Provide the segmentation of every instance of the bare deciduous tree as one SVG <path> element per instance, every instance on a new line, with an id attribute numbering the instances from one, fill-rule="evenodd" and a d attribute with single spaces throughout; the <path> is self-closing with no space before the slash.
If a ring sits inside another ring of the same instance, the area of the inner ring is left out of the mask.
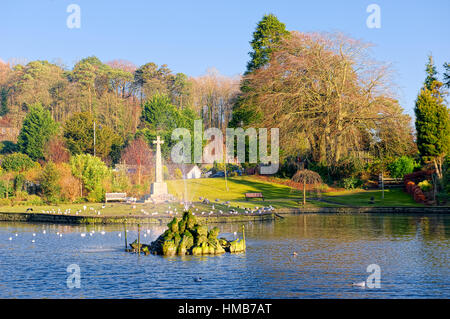
<path id="1" fill-rule="evenodd" d="M 131 166 L 135 166 L 136 170 L 138 186 L 141 184 L 141 178 L 144 170 L 149 170 L 153 165 L 153 157 L 152 152 L 145 140 L 141 136 L 131 142 L 124 150 L 122 154 L 122 161 L 126 164 Z"/>
<path id="2" fill-rule="evenodd" d="M 368 53 L 369 45 L 339 34 L 309 34 L 292 32 L 291 37 L 282 41 L 267 65 L 251 73 L 245 77 L 252 89 L 244 93 L 243 97 L 247 103 L 255 106 L 262 116 L 262 125 L 266 127 L 280 127 L 280 139 L 291 142 L 281 146 L 290 152 L 298 150 L 298 142 L 291 137 L 296 136 L 304 138 L 307 142 L 314 161 L 325 164 L 331 167 L 336 167 L 342 158 L 349 155 L 358 156 L 370 150 L 370 144 L 378 143 L 380 138 L 405 142 L 412 137 L 409 117 L 402 114 L 402 110 L 391 92 L 390 70 L 388 66 L 370 60 Z M 389 127 L 391 131 L 389 136 L 381 134 Z M 385 146 L 392 145 L 386 142 Z"/>
<path id="3" fill-rule="evenodd" d="M 207 127 L 216 127 L 221 129 L 226 128 L 231 117 L 232 108 L 239 91 L 239 87 L 240 77 L 227 77 L 219 74 L 219 72 L 215 69 L 212 68 L 207 70 L 205 75 L 191 79 L 193 84 L 192 95 L 194 109 L 200 113 L 204 121 L 204 125 Z"/>

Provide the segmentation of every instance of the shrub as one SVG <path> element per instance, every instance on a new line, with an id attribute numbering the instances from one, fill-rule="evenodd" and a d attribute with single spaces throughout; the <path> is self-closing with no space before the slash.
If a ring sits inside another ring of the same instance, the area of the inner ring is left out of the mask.
<path id="1" fill-rule="evenodd" d="M 444 205 L 450 202 L 450 195 L 448 193 L 442 192 L 436 194 L 436 198 L 438 205 Z"/>
<path id="2" fill-rule="evenodd" d="M 66 163 L 60 163 L 55 165 L 56 166 L 60 176 L 58 183 L 60 187 L 61 191 L 60 197 L 62 201 L 67 202 L 76 202 L 77 198 L 81 196 L 80 185 L 80 181 L 75 177 L 72 174 L 70 165 Z"/>
<path id="3" fill-rule="evenodd" d="M 223 163 L 219 163 L 215 161 L 214 160 L 212 171 L 211 169 L 213 175 L 214 174 L 218 172 L 226 170 L 225 169 L 225 164 Z"/>
<path id="4" fill-rule="evenodd" d="M 320 163 L 310 163 L 307 168 L 319 174 L 324 182 L 330 184 L 334 181 L 333 180 L 331 176 L 327 167 L 327 166 L 324 165 Z"/>
<path id="5" fill-rule="evenodd" d="M 48 203 L 52 203 L 52 204 L 56 203 L 60 200 L 60 196 L 61 188 L 58 182 L 60 177 L 60 175 L 57 169 L 55 164 L 53 162 L 49 162 L 44 168 L 40 177 L 40 182 L 42 193 L 44 200 Z"/>
<path id="6" fill-rule="evenodd" d="M 26 202 L 23 204 L 30 205 L 30 206 L 33 205 L 35 206 L 44 204 L 43 203 L 42 198 L 36 195 L 28 195 L 26 198 Z"/>
<path id="7" fill-rule="evenodd" d="M 112 174 L 109 182 L 110 182 L 110 185 L 105 185 L 105 187 L 108 191 L 115 192 L 124 192 L 128 193 L 131 187 L 130 179 L 129 178 L 127 174 L 123 171 L 119 171 Z"/>
<path id="8" fill-rule="evenodd" d="M 340 186 L 345 188 L 346 189 L 354 189 L 358 188 L 363 184 L 361 180 L 359 178 L 353 177 L 346 177 L 348 178 L 343 178 L 340 182 Z"/>
<path id="9" fill-rule="evenodd" d="M 108 168 L 102 160 L 89 154 L 79 154 L 72 157 L 70 161 L 71 169 L 73 175 L 81 181 L 83 189 L 87 191 L 87 197 L 89 201 L 103 201 L 105 191 L 102 184 L 102 180 L 108 176 L 109 172 Z"/>
<path id="10" fill-rule="evenodd" d="M 338 161 L 337 165 L 333 167 L 329 167 L 331 174 L 335 179 L 339 179 L 352 176 L 359 176 L 364 170 L 365 164 L 358 158 L 349 156 Z"/>
<path id="11" fill-rule="evenodd" d="M 302 168 L 302 167 L 299 161 L 299 158 L 295 156 L 288 156 L 283 162 L 278 172 L 277 171 L 277 176 L 282 177 L 292 178 L 292 177 L 297 171 L 298 170 Z"/>
<path id="12" fill-rule="evenodd" d="M 183 176 L 182 172 L 180 168 L 176 168 L 174 174 L 174 178 L 177 179 L 182 179 L 183 177 Z"/>
<path id="13" fill-rule="evenodd" d="M 411 158 L 406 156 L 402 156 L 396 159 L 388 165 L 388 169 L 390 172 L 391 177 L 396 178 L 402 178 L 407 174 L 413 173 L 414 169 L 419 165 Z"/>
<path id="14" fill-rule="evenodd" d="M 237 172 L 235 171 L 229 171 L 231 172 L 227 172 L 227 176 L 229 177 L 233 177 L 237 176 Z"/>
<path id="15" fill-rule="evenodd" d="M 406 191 L 413 196 L 414 200 L 419 203 L 425 203 L 427 200 L 421 188 L 412 181 L 408 180 L 405 180 Z"/>
<path id="16" fill-rule="evenodd" d="M 422 191 L 426 192 L 431 190 L 433 186 L 428 180 L 425 180 L 419 183 L 418 184 L 418 185 Z"/>
<path id="17" fill-rule="evenodd" d="M 13 196 L 13 188 L 11 187 L 11 183 L 8 183 L 2 180 L 0 180 L 0 198 L 9 198 Z"/>
<path id="18" fill-rule="evenodd" d="M 2 161 L 1 166 L 5 171 L 9 171 L 22 172 L 27 170 L 33 168 L 36 163 L 27 155 L 22 153 L 14 153 L 4 157 Z"/>
<path id="19" fill-rule="evenodd" d="M 24 189 L 25 183 L 26 180 L 24 175 L 23 174 L 19 174 L 15 176 L 13 184 L 14 190 L 14 191 L 16 194 Z"/>

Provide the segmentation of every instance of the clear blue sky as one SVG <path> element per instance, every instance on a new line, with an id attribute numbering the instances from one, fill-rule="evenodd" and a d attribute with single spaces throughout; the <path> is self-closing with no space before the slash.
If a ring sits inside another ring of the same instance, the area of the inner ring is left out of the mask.
<path id="1" fill-rule="evenodd" d="M 248 61 L 249 41 L 257 23 L 265 13 L 274 13 L 286 25 L 288 30 L 311 31 L 341 31 L 348 35 L 375 44 L 372 56 L 378 60 L 392 63 L 396 72 L 395 80 L 399 87 L 398 96 L 402 105 L 409 114 L 413 114 L 414 101 L 424 79 L 424 65 L 429 53 L 433 54 L 440 72 L 445 61 L 450 62 L 450 1 L 357 0 L 273 1 L 231 0 L 225 1 L 201 0 L 181 1 L 167 0 L 163 1 L 145 0 L 110 1 L 96 0 L 12 0 L 3 2 L 0 9 L 0 59 L 7 61 L 12 58 L 56 60 L 60 59 L 70 68 L 77 59 L 96 54 L 103 62 L 115 59 L 125 59 L 139 65 L 149 62 L 168 65 L 174 72 L 182 72 L 192 76 L 202 75 L 208 67 L 215 67 L 224 75 L 235 75 L 243 72 Z M 367 5 L 377 3 L 381 8 L 381 29 L 370 29 L 366 27 Z M 73 3 L 81 6 L 81 29 L 70 29 L 66 27 L 67 6 Z"/>

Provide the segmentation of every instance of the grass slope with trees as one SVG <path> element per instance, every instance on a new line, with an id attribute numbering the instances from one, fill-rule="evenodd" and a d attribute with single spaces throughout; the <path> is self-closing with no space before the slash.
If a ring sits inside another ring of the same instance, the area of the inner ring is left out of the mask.
<path id="1" fill-rule="evenodd" d="M 303 196 L 303 186 L 291 188 L 290 178 L 299 181 L 301 176 L 317 176 L 306 171 L 315 172 L 323 183 L 322 190 L 330 186 L 340 191 L 306 195 L 308 205 L 363 204 L 372 196 L 375 205 L 415 205 L 410 195 L 398 190 L 388 190 L 383 201 L 378 200 L 379 190 L 371 190 L 381 173 L 384 177 L 402 178 L 413 172 L 422 179 L 414 181 L 427 197 L 427 204 L 436 204 L 436 198 L 449 202 L 450 184 L 450 121 L 446 90 L 450 87 L 450 66 L 446 62 L 441 80 L 431 55 L 426 65 L 426 77 L 415 104 L 415 129 L 397 99 L 389 65 L 375 60 L 370 55 L 370 44 L 336 33 L 308 33 L 288 30 L 273 14 L 267 14 L 257 24 L 251 43 L 250 60 L 242 77 L 226 78 L 213 69 L 199 77 L 190 77 L 182 73 L 174 73 L 166 66 L 150 62 L 138 67 L 125 60 L 103 61 L 94 56 L 81 59 L 70 69 L 63 65 L 40 60 L 27 63 L 0 63 L 0 123 L 6 132 L 0 145 L 0 206 L 6 209 L 17 206 L 62 205 L 80 205 L 103 202 L 106 192 L 123 192 L 138 198 L 147 194 L 154 177 L 153 141 L 158 134 L 166 141 L 162 146 L 165 179 L 169 179 L 169 189 L 180 198 L 184 197 L 179 179 L 183 172 L 170 161 L 170 151 L 174 143 L 170 137 L 174 128 L 182 127 L 192 131 L 194 120 L 201 119 L 204 129 L 216 127 L 223 131 L 228 127 L 280 128 L 280 169 L 275 177 L 280 180 L 274 185 L 251 177 L 229 178 L 227 190 L 225 180 L 207 179 L 188 181 L 188 195 L 193 198 L 202 196 L 231 201 L 235 206 L 242 204 L 243 192 L 263 192 L 268 204 L 278 207 L 297 207 Z M 248 173 L 257 169 L 259 163 L 246 163 L 237 168 L 232 164 L 227 164 L 226 171 L 234 175 L 237 169 Z M 212 167 L 204 165 L 202 170 L 225 171 L 224 163 L 215 163 Z"/>

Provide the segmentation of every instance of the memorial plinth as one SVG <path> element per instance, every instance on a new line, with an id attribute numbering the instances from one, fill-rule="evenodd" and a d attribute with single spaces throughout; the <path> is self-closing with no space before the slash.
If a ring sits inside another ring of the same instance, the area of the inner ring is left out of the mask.
<path id="1" fill-rule="evenodd" d="M 146 202 L 151 202 L 156 203 L 168 201 L 173 201 L 174 197 L 168 193 L 167 184 L 163 180 L 162 158 L 161 155 L 161 145 L 165 141 L 160 140 L 160 136 L 157 136 L 157 140 L 152 142 L 156 145 L 156 154 L 155 177 L 155 182 L 151 184 L 150 195 L 146 200 Z"/>

